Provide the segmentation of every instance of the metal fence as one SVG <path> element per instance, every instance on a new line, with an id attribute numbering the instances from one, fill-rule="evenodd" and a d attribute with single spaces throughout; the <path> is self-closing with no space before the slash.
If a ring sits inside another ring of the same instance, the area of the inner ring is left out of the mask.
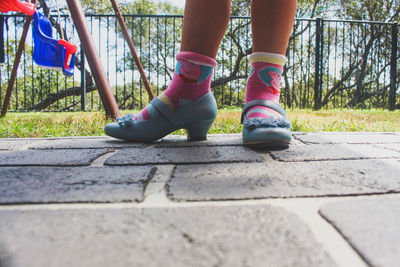
<path id="1" fill-rule="evenodd" d="M 281 87 L 281 101 L 287 108 L 337 108 L 346 107 L 367 109 L 374 108 L 394 109 L 399 107 L 400 91 L 397 86 L 399 80 L 398 25 L 394 23 L 382 23 L 378 22 L 312 19 L 296 19 L 290 40 L 287 54 L 288 62 L 285 67 Z M 27 111 L 31 110 L 58 111 L 100 110 L 102 106 L 94 83 L 82 52 L 78 51 L 74 78 L 64 78 L 60 72 L 40 68 L 34 64 L 32 59 L 33 41 L 29 37 L 22 59 L 12 97 L 10 111 Z M 182 16 L 166 15 L 126 15 L 125 19 L 154 93 L 158 94 L 168 86 L 174 71 L 176 53 L 179 51 L 182 25 Z M 148 98 L 140 77 L 114 15 L 87 15 L 93 38 L 97 43 L 99 54 L 114 92 L 118 104 L 121 109 L 140 109 L 148 103 Z M 215 69 L 212 84 L 212 90 L 219 106 L 243 106 L 246 80 L 249 73 L 249 65 L 247 57 L 251 52 L 251 36 L 250 19 L 246 17 L 232 17 L 217 57 L 218 65 Z M 0 28 L 4 26 L 4 61 L 0 67 L 0 99 L 2 103 L 13 62 L 17 43 L 21 34 L 24 17 L 16 15 L 5 15 L 0 22 Z M 67 15 L 60 18 L 52 17 L 55 24 L 59 24 L 72 42 L 79 45 L 79 39 Z"/>

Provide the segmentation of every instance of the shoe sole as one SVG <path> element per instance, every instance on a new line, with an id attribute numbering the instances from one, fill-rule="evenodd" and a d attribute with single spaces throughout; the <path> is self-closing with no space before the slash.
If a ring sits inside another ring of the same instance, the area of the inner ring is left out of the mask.
<path id="1" fill-rule="evenodd" d="M 245 147 L 246 146 L 248 146 L 252 148 L 258 148 L 263 149 L 267 148 L 276 149 L 285 149 L 289 147 L 290 144 L 291 143 L 285 140 L 265 140 L 267 141 L 262 141 L 244 142 Z"/>

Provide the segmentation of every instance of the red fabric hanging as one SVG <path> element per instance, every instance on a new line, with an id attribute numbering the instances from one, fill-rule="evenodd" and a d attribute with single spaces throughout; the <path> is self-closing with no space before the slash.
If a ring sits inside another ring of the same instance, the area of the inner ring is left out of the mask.
<path id="1" fill-rule="evenodd" d="M 5 13 L 9 11 L 14 11 L 21 12 L 27 15 L 32 16 L 34 13 L 36 8 L 34 4 L 26 2 L 22 2 L 18 0 L 0 0 L 0 12 Z"/>

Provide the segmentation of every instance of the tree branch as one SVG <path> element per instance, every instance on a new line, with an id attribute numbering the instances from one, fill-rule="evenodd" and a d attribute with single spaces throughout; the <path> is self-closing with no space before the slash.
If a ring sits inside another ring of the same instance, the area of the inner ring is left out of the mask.
<path id="1" fill-rule="evenodd" d="M 49 94 L 46 98 L 28 109 L 29 111 L 38 110 L 43 110 L 47 108 L 59 100 L 70 96 L 80 96 L 82 91 L 82 87 L 72 87 L 65 90 L 63 90 L 57 93 L 53 93 Z M 90 87 L 87 87 L 86 93 L 94 91 L 98 88 L 94 86 Z"/>

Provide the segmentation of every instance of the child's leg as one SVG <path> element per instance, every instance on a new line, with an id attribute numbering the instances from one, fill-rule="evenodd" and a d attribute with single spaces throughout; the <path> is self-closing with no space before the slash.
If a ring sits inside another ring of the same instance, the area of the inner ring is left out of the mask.
<path id="1" fill-rule="evenodd" d="M 228 23 L 230 12 L 230 0 L 186 0 L 181 47 L 181 52 L 176 56 L 177 62 L 173 78 L 168 88 L 148 105 L 137 115 L 129 114 L 117 119 L 116 123 L 107 124 L 104 130 L 107 135 L 126 140 L 145 142 L 154 141 L 161 138 L 177 129 L 184 128 L 189 131 L 189 140 L 205 140 L 208 130 L 215 118 L 217 110 L 217 106 L 214 97 L 209 93 L 213 68 L 216 64 L 215 57 Z"/>
<path id="2" fill-rule="evenodd" d="M 253 45 L 253 54 L 249 57 L 252 69 L 246 88 L 246 104 L 254 100 L 268 100 L 279 104 L 280 86 L 280 80 L 284 64 L 286 63 L 286 59 L 285 54 L 296 11 L 297 0 L 252 0 L 252 23 Z M 269 127 L 288 128 L 289 124 L 278 119 L 283 117 L 280 112 L 274 111 L 280 107 L 274 109 L 260 105 L 256 105 L 249 108 L 244 115 L 247 122 L 244 126 L 258 127 L 257 125 L 264 126 L 264 130 Z M 266 133 L 265 138 L 271 138 Z M 286 138 L 290 141 L 290 136 Z M 248 120 L 254 118 L 257 120 Z M 277 105 L 271 104 L 275 107 Z"/>
<path id="3" fill-rule="evenodd" d="M 182 35 L 181 46 L 181 51 L 189 51 L 198 53 L 210 57 L 215 58 L 220 44 L 226 30 L 226 28 L 229 22 L 230 14 L 230 8 L 231 0 L 186 0 Z"/>
<path id="4" fill-rule="evenodd" d="M 252 0 L 252 20 L 253 48 L 253 53 L 250 57 L 250 59 L 254 72 L 249 79 L 246 90 L 246 103 L 255 99 L 266 99 L 279 102 L 279 85 L 283 67 L 286 61 L 285 54 L 296 10 L 297 0 Z M 265 80 L 271 80 L 267 84 Z M 265 69 L 264 73 L 260 69 Z M 258 114 L 252 114 L 253 117 Z"/>
<path id="5" fill-rule="evenodd" d="M 288 42 L 292 28 L 297 4 L 297 0 L 253 0 L 251 13 L 252 19 L 253 49 L 253 52 L 267 52 L 285 55 Z"/>
<path id="6" fill-rule="evenodd" d="M 158 98 L 172 110 L 179 108 L 184 103 L 188 101 L 197 99 L 209 92 L 213 68 L 216 64 L 215 57 L 229 21 L 230 13 L 230 0 L 186 0 L 181 46 L 181 52 L 177 56 L 177 63 L 176 70 L 170 85 Z M 135 120 L 146 120 L 157 117 L 159 114 L 153 106 L 149 105 L 135 117 Z"/>

